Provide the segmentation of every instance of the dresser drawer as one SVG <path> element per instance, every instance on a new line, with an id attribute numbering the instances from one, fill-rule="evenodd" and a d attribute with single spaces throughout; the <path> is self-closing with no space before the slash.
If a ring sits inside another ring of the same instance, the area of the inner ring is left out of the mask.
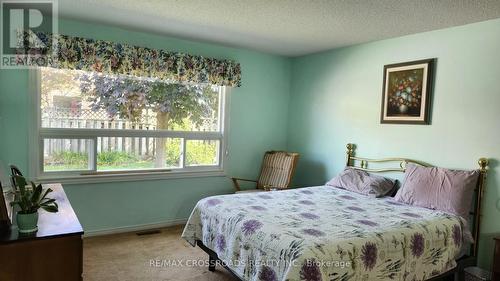
<path id="1" fill-rule="evenodd" d="M 28 241 L 18 242 L 0 245 L 0 263 L 3 267 L 0 271 L 0 281 L 82 281 L 82 239 L 80 235 L 74 236 L 70 236 Z"/>

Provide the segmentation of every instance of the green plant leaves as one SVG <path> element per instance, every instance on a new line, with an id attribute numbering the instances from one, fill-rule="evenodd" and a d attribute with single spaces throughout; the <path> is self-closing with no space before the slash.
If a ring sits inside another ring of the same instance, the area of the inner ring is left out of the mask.
<path id="1" fill-rule="evenodd" d="M 56 205 L 52 205 L 48 206 L 41 206 L 41 208 L 48 212 L 54 213 L 58 212 L 58 206 Z"/>
<path id="2" fill-rule="evenodd" d="M 39 184 L 37 187 L 32 181 L 31 184 L 33 189 L 33 193 L 31 197 L 31 202 L 38 202 L 40 200 L 40 196 L 42 192 L 42 186 Z"/>
<path id="3" fill-rule="evenodd" d="M 55 199 L 45 197 L 54 190 L 49 188 L 44 191 L 41 184 L 35 185 L 35 183 L 31 182 L 31 188 L 26 188 L 26 179 L 21 176 L 14 176 L 16 184 L 19 190 L 14 201 L 9 204 L 12 206 L 18 205 L 21 209 L 19 212 L 23 214 L 28 214 L 37 212 L 41 208 L 49 212 L 58 212 L 58 205 Z"/>
<path id="4" fill-rule="evenodd" d="M 23 176 L 15 175 L 14 176 L 15 182 L 18 188 L 21 193 L 24 193 L 26 184 L 26 180 Z"/>

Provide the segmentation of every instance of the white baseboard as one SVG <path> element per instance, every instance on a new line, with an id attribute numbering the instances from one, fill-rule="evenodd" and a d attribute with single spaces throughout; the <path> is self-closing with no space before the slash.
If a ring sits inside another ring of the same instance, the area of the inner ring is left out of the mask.
<path id="1" fill-rule="evenodd" d="M 187 219 L 180 219 L 176 220 L 173 220 L 155 223 L 128 226 L 118 227 L 106 229 L 102 229 L 89 231 L 85 231 L 83 236 L 84 238 L 89 237 L 101 236 L 108 235 L 124 233 L 143 231 L 148 230 L 168 227 L 187 224 Z"/>

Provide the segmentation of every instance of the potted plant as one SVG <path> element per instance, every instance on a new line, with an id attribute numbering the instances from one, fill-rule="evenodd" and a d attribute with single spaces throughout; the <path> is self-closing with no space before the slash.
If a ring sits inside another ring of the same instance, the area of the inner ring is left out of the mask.
<path id="1" fill-rule="evenodd" d="M 16 215 L 18 228 L 20 233 L 29 233 L 36 232 L 38 229 L 37 225 L 38 221 L 38 209 L 43 208 L 45 211 L 54 213 L 58 211 L 58 206 L 55 199 L 45 197 L 53 190 L 49 188 L 44 191 L 41 184 L 35 185 L 35 183 L 31 182 L 31 187 L 26 186 L 26 181 L 23 176 L 14 176 L 17 189 L 16 192 L 16 196 L 14 201 L 10 203 L 13 206 L 18 205 L 20 209 Z"/>

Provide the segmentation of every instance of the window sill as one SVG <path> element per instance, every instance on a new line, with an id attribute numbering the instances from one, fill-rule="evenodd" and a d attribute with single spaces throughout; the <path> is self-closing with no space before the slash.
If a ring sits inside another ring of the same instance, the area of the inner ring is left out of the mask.
<path id="1" fill-rule="evenodd" d="M 45 175 L 37 177 L 35 181 L 42 183 L 53 183 L 55 182 L 65 184 L 105 183 L 110 182 L 139 181 L 161 180 L 170 179 L 198 178 L 203 177 L 221 177 L 225 176 L 225 172 L 222 170 L 213 170 L 209 171 L 166 171 L 156 172 L 152 171 L 146 172 L 142 171 L 138 172 L 130 172 L 107 174 L 71 175 Z"/>

